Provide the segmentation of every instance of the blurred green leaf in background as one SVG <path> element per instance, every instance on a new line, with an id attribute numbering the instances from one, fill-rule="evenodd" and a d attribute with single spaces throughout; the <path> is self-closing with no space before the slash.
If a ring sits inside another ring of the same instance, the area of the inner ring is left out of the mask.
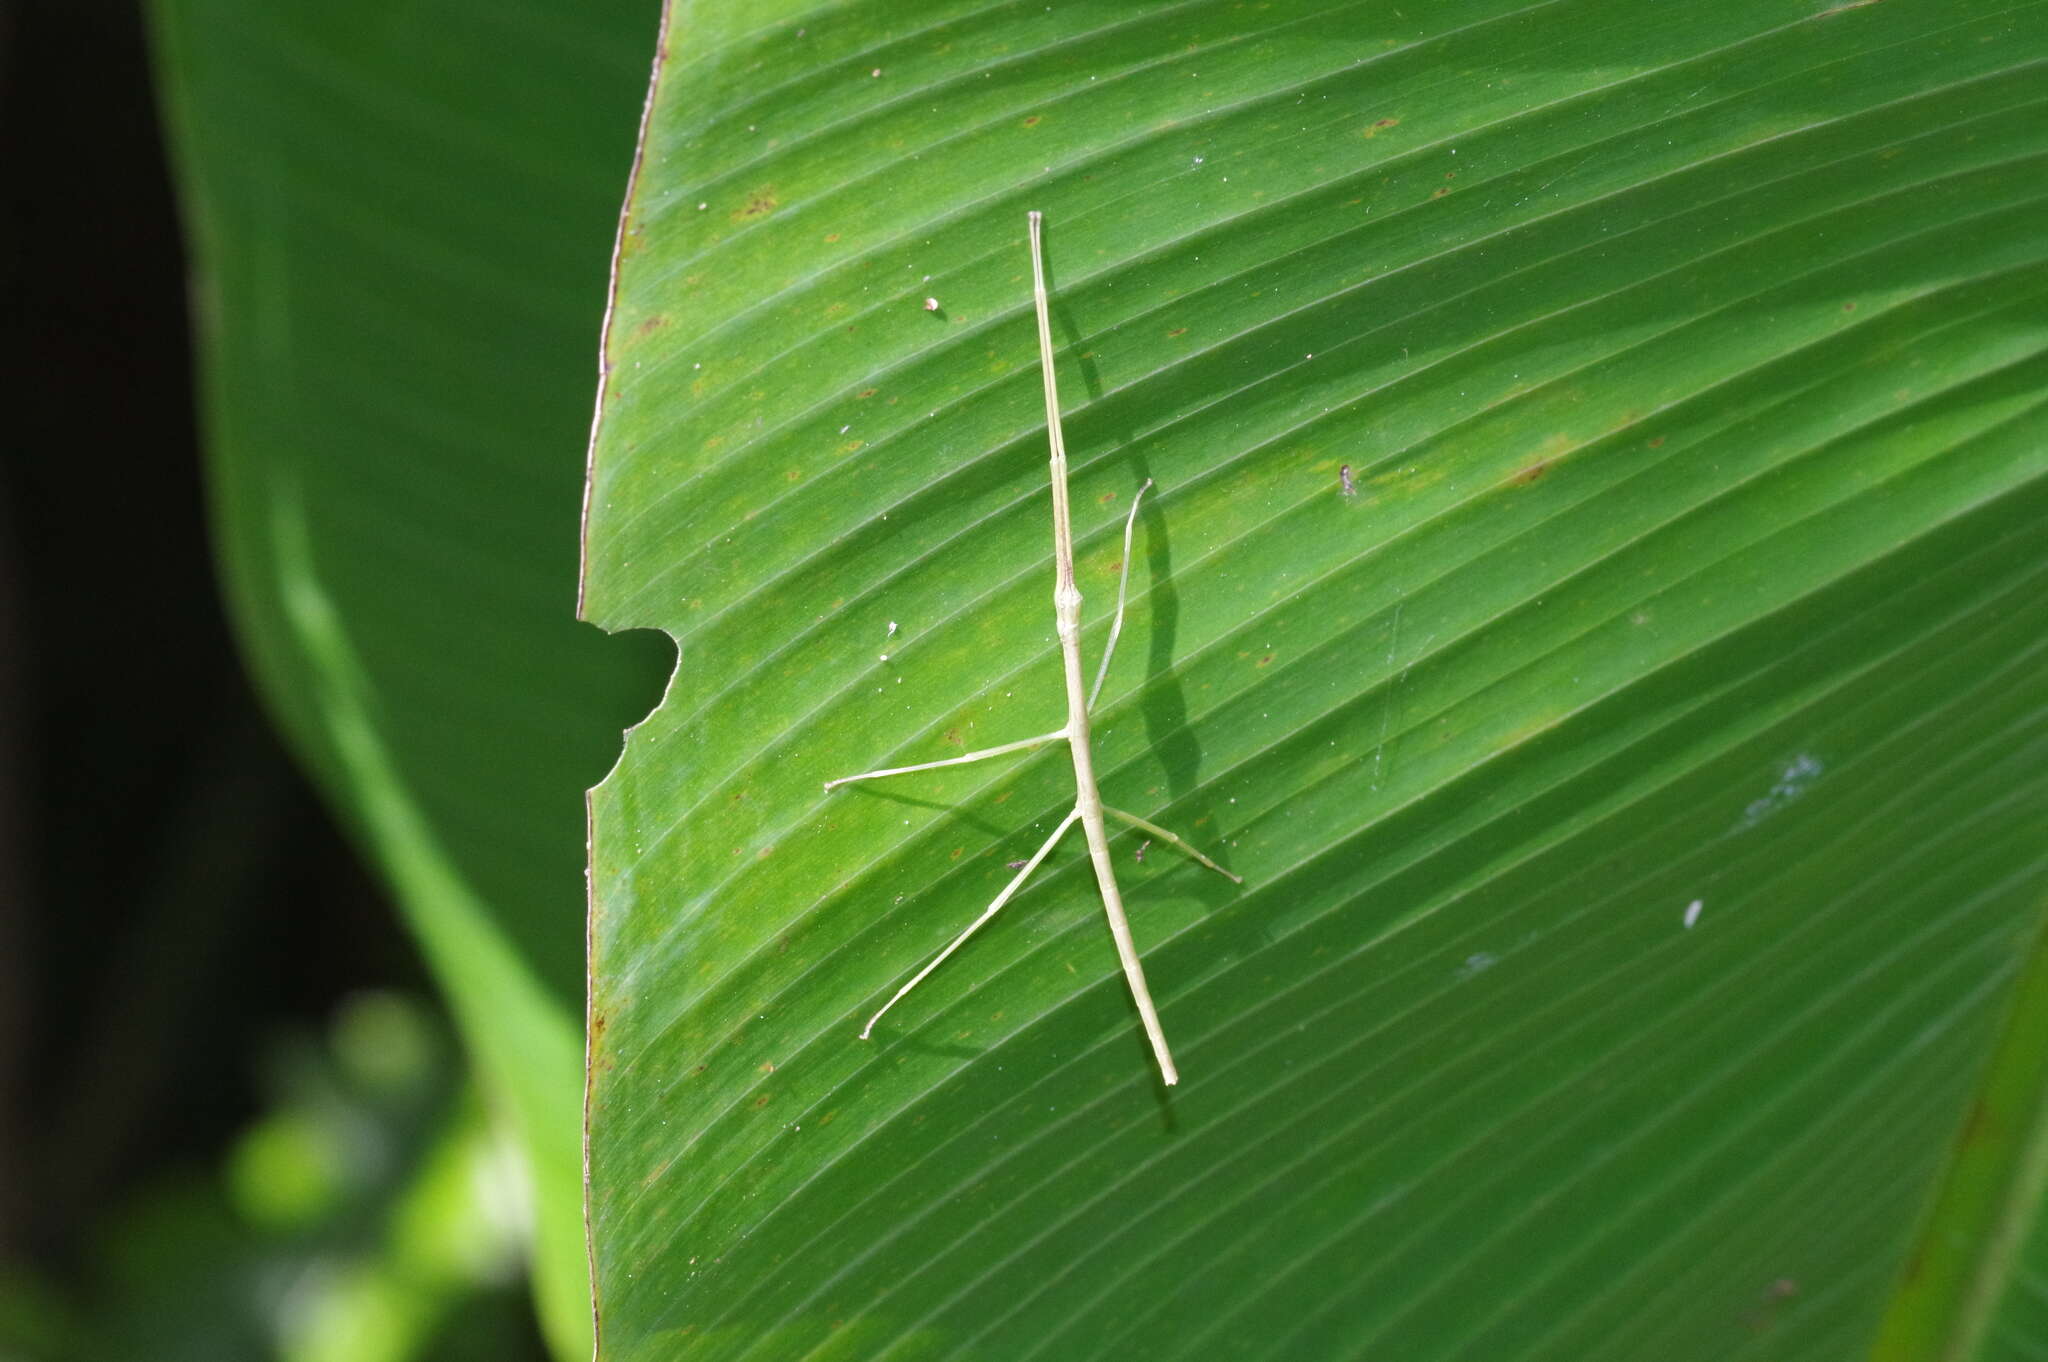
<path id="1" fill-rule="evenodd" d="M 587 726 L 588 756 L 528 785 L 558 791 L 566 819 L 550 850 L 519 847 L 499 810 L 461 804 L 536 867 L 549 865 L 556 940 L 517 943 L 503 926 L 489 929 L 509 1004 L 552 989 L 548 1037 L 521 1056 L 523 1089 L 469 1072 L 386 900 L 362 874 L 265 729 L 228 643 L 200 512 L 184 302 L 187 281 L 134 0 L 20 0 L 0 11 L 0 135 L 9 169 L 0 258 L 10 359 L 9 436 L 0 469 L 0 1354 L 28 1359 L 534 1356 L 539 1343 L 524 1270 L 543 1182 L 560 1249 L 546 1252 L 564 1353 L 588 1347 L 577 1195 L 580 789 L 612 760 L 620 716 Z M 303 159 L 248 158 L 270 207 L 298 192 L 348 202 L 332 149 L 288 126 L 293 80 L 327 82 L 342 69 L 278 39 L 293 18 L 251 6 L 252 23 L 214 11 L 201 38 L 233 88 L 216 127 L 272 153 L 295 146 Z M 591 299 L 571 310 L 560 392 L 571 442 L 552 569 L 533 573 L 534 620 L 562 622 L 574 598 L 576 473 L 607 244 L 645 61 L 644 36 L 621 39 L 631 58 L 591 233 Z M 265 300 L 263 355 L 290 353 L 328 378 L 353 371 L 284 289 L 223 293 L 206 242 L 228 246 L 230 270 L 294 240 L 290 231 L 223 241 L 204 232 L 224 219 L 191 182 L 181 185 L 201 249 L 192 264 L 206 341 L 253 321 L 242 301 Z M 337 419 L 304 406 L 270 431 L 283 473 L 308 451 L 296 434 Z M 376 283 L 378 272 L 324 249 L 266 280 L 317 274 Z M 371 446 L 425 469 L 425 450 L 388 432 L 379 440 L 330 445 L 361 476 Z M 269 678 L 280 710 L 336 712 L 289 678 Z M 442 731 L 485 713 L 469 684 L 449 720 L 411 719 Z M 553 1107 L 530 1141 L 519 1100 L 546 1090 Z M 368 160 L 391 162 L 392 133 L 363 122 Z M 236 148 L 180 148 L 217 167 L 232 182 Z M 537 1182 L 533 1152 L 552 1142 L 564 1171 Z M 273 420 L 298 398 L 272 385 L 255 389 Z M 373 407 L 357 384 L 338 402 L 342 420 Z M 304 619 L 321 614 L 317 582 L 294 597 Z M 508 1004 L 489 1034 L 506 1038 L 523 1016 Z M 367 655 L 369 674 L 389 665 L 389 635 Z M 418 53 L 386 24 L 388 51 Z M 216 433 L 252 429 L 209 412 Z M 491 953 L 469 951 L 473 972 L 495 967 Z M 313 102 L 341 116 L 330 85 Z M 332 506 L 297 543 L 319 540 Z M 254 653 L 263 620 L 244 618 Z M 374 768 L 374 740 L 351 758 Z"/>
<path id="2" fill-rule="evenodd" d="M 154 5 L 156 52 L 191 246 L 213 515 L 223 582 L 248 659 L 281 725 L 395 890 L 477 1063 L 480 1090 L 529 1166 L 544 1320 L 562 1356 L 588 1352 L 589 1317 L 580 1190 L 583 792 L 616 757 L 620 730 L 651 703 L 674 654 L 660 639 L 609 640 L 573 619 L 579 488 L 608 257 L 657 15 L 648 0 L 549 5 L 379 0 L 342 6 L 243 0 L 162 0 Z"/>

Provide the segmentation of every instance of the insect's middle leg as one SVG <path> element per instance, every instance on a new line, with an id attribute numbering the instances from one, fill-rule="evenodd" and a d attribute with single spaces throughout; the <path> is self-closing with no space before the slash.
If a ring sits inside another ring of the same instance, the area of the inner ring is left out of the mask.
<path id="1" fill-rule="evenodd" d="M 1244 883 L 1241 877 L 1225 869 L 1188 843 L 1171 832 L 1138 816 L 1104 805 L 1104 813 L 1150 834 L 1206 867 L 1240 884 Z"/>

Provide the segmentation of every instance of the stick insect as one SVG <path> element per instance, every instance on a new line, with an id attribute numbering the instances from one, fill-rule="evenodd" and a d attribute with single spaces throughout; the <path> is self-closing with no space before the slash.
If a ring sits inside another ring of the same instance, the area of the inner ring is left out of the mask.
<path id="1" fill-rule="evenodd" d="M 1061 423 L 1042 249 L 1042 215 L 1034 210 L 1028 216 L 1034 295 L 1049 440 L 1055 562 L 1054 608 L 1068 703 L 1067 721 L 1059 730 L 942 760 L 866 772 L 825 782 L 827 791 L 849 783 L 969 763 L 1061 742 L 1067 743 L 1073 762 L 1076 804 L 986 909 L 879 1009 L 859 1034 L 866 1040 L 881 1017 L 941 965 L 1008 902 L 1077 822 L 1082 826 L 1109 926 L 1127 981 L 1165 1085 L 1177 1084 L 1178 1075 L 1153 1003 L 1117 885 L 1108 844 L 1106 818 L 1116 818 L 1239 884 L 1243 881 L 1174 834 L 1138 816 L 1104 805 L 1098 788 L 1091 745 L 1090 712 L 1102 688 L 1123 625 L 1136 518 L 1149 478 L 1134 497 L 1124 529 L 1124 549 L 1117 604 L 1105 651 L 1091 687 L 1086 684 L 1080 648 L 1081 595 L 1075 578 L 1067 461 Z"/>

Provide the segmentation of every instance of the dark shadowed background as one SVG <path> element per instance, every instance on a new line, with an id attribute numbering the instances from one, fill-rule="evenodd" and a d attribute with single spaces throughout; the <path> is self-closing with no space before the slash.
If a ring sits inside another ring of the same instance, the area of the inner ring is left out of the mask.
<path id="1" fill-rule="evenodd" d="M 185 271 L 138 7 L 123 0 L 26 0 L 0 8 L 0 129 L 6 174 L 5 252 L 11 437 L 0 470 L 0 1352 L 22 1357 L 274 1356 L 277 1320 L 305 1272 L 378 1259 L 383 1207 L 455 1118 L 458 1067 L 405 932 L 274 735 L 245 678 L 213 582 L 196 434 Z M 465 1356 L 540 1355 L 517 1273 L 495 1269 L 462 1308 Z M 322 1130 L 372 1129 L 377 1167 L 321 1171 Z M 249 1204 L 250 1170 L 279 1167 L 318 1186 L 283 1208 Z"/>

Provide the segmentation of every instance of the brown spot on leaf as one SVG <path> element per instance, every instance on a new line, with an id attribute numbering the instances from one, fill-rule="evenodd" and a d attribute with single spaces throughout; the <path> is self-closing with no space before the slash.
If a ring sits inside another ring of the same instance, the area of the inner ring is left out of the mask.
<path id="1" fill-rule="evenodd" d="M 1027 127 L 1032 127 L 1037 125 L 1041 120 L 1041 116 L 1037 115 L 1032 115 L 1023 120 L 1023 125 Z"/>
<path id="2" fill-rule="evenodd" d="M 657 314 L 644 319 L 637 325 L 634 332 L 635 336 L 644 336 L 653 332 L 668 324 L 669 319 L 665 315 Z"/>
<path id="3" fill-rule="evenodd" d="M 1847 301 L 1842 306 L 1842 311 L 1847 312 L 1855 312 L 1858 304 L 1854 301 Z"/>
<path id="4" fill-rule="evenodd" d="M 1523 468 L 1511 476 L 1510 482 L 1517 485 L 1526 485 L 1539 479 L 1547 473 L 1552 466 L 1552 460 L 1540 460 Z"/>
<path id="5" fill-rule="evenodd" d="M 1438 199 L 1445 196 L 1450 192 L 1448 188 L 1440 187 L 1432 191 L 1430 199 Z"/>
<path id="6" fill-rule="evenodd" d="M 872 397 L 878 392 L 877 388 L 870 387 L 861 391 L 857 394 L 857 398 L 863 400 Z"/>
<path id="7" fill-rule="evenodd" d="M 1171 330 L 1167 333 L 1169 338 L 1177 338 L 1183 335 L 1187 334 L 1188 328 L 1184 327 L 1179 327 Z"/>
<path id="8" fill-rule="evenodd" d="M 759 1109 L 765 1107 L 770 1100 L 770 1094 L 763 1094 L 756 1099 L 752 1104 L 754 1109 Z"/>
<path id="9" fill-rule="evenodd" d="M 1660 448 L 1665 441 L 1665 437 L 1660 435 L 1650 439 L 1647 443 L 1647 447 L 1653 449 Z"/>
<path id="10" fill-rule="evenodd" d="M 764 217 L 780 206 L 772 186 L 762 186 L 752 191 L 742 206 L 730 215 L 732 221 L 741 222 Z"/>
<path id="11" fill-rule="evenodd" d="M 1362 136 L 1369 140 L 1375 137 L 1382 131 L 1398 125 L 1399 119 L 1387 117 L 1375 121 L 1363 131 Z"/>

